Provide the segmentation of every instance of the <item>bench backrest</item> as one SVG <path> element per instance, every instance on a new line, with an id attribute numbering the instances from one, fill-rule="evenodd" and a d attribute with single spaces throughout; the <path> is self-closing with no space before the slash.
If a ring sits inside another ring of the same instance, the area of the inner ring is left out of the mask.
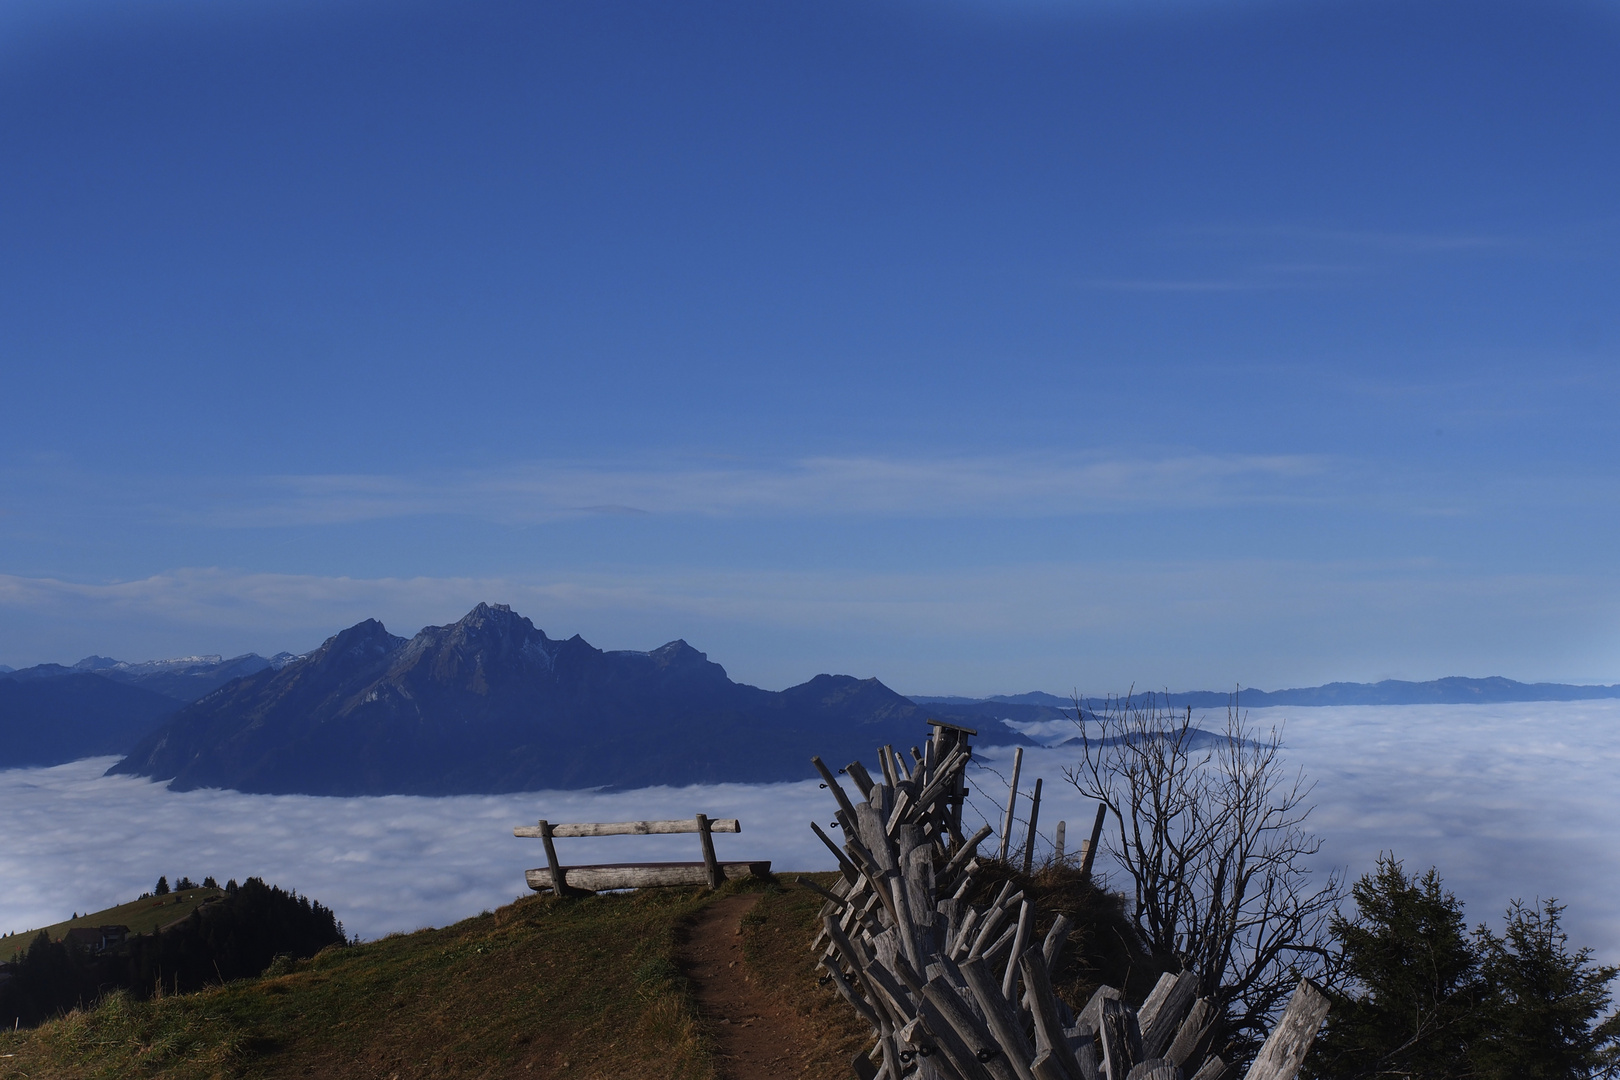
<path id="1" fill-rule="evenodd" d="M 540 838 L 544 836 L 548 824 L 551 837 L 599 837 L 604 836 L 696 833 L 703 830 L 697 818 L 692 819 L 594 823 L 542 823 L 536 826 L 514 828 L 514 836 Z M 707 821 L 708 832 L 740 833 L 740 821 L 736 819 L 716 819 Z"/>
<path id="2" fill-rule="evenodd" d="M 555 893 L 560 896 L 567 891 L 564 871 L 557 856 L 553 842 L 555 837 L 584 837 L 689 833 L 700 833 L 704 865 L 710 888 L 717 888 L 726 880 L 715 855 L 711 832 L 740 833 L 740 821 L 736 819 L 712 820 L 700 813 L 687 820 L 634 821 L 628 822 L 553 824 L 542 818 L 535 827 L 516 827 L 513 834 L 518 837 L 537 837 L 543 840 Z"/>

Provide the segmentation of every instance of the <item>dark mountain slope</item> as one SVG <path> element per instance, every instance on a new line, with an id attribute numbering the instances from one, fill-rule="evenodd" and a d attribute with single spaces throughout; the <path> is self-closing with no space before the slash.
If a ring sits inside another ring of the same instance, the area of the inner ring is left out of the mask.
<path id="1" fill-rule="evenodd" d="M 112 770 L 169 779 L 176 789 L 216 786 L 248 791 L 345 795 L 395 793 L 448 794 L 577 787 L 803 779 L 813 752 L 847 761 L 886 741 L 909 747 L 926 735 L 926 711 L 876 681 L 824 675 L 779 694 L 730 681 L 722 667 L 680 640 L 649 652 L 602 652 L 577 637 L 556 641 L 505 606 L 481 604 L 455 625 L 426 628 L 409 641 L 392 636 L 373 620 L 345 630 L 304 659 L 243 678 L 185 708 Z M 1017 739 L 999 724 L 990 741 Z"/>
<path id="2" fill-rule="evenodd" d="M 19 679 L 0 676 L 0 768 L 53 765 L 91 756 L 126 753 L 158 722 L 181 707 L 179 702 L 141 687 L 119 684 L 93 674 L 65 669 L 63 673 L 49 678 Z"/>

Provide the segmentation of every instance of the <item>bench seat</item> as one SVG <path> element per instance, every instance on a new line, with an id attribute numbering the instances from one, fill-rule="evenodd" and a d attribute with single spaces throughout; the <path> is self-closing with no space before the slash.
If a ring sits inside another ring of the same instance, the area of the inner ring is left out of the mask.
<path id="1" fill-rule="evenodd" d="M 704 886 L 709 884 L 705 863 L 701 861 L 587 865 L 562 867 L 565 886 L 591 892 L 618 889 L 672 886 Z M 772 863 L 766 861 L 720 862 L 719 867 L 727 880 L 751 876 L 766 876 Z M 526 882 L 535 891 L 552 890 L 552 873 L 548 867 L 526 870 Z"/>

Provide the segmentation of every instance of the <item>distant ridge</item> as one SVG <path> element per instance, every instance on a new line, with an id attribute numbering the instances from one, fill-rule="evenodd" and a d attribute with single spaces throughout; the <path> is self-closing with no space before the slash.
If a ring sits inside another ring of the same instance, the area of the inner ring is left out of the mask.
<path id="1" fill-rule="evenodd" d="M 1241 707 L 1453 704 L 1591 700 L 1620 697 L 1620 685 L 1579 685 L 1555 683 L 1526 684 L 1502 677 L 1473 678 L 1452 676 L 1424 682 L 1386 680 L 1375 683 L 1334 682 L 1322 686 L 1266 691 L 1244 687 L 1236 691 L 1236 703 Z M 921 705 L 937 705 L 980 712 L 994 712 L 998 706 L 1016 706 L 1020 712 L 1031 707 L 1073 711 L 1073 698 L 1038 692 L 982 698 L 914 696 L 910 699 Z M 1223 708 L 1234 701 L 1234 691 L 1188 691 L 1153 694 L 1155 698 L 1171 707 Z M 1088 709 L 1102 704 L 1103 698 L 1086 698 Z M 1023 719 L 1009 712 L 1008 719 Z"/>
<path id="2" fill-rule="evenodd" d="M 63 679 L 69 676 L 88 674 L 158 693 L 179 703 L 188 703 L 203 697 L 233 680 L 269 668 L 279 668 L 297 657 L 285 652 L 267 659 L 253 652 L 227 659 L 218 655 L 196 656 L 132 663 L 97 655 L 88 656 L 70 667 L 52 662 L 18 670 L 0 666 L 0 679 L 9 679 L 20 683 Z"/>

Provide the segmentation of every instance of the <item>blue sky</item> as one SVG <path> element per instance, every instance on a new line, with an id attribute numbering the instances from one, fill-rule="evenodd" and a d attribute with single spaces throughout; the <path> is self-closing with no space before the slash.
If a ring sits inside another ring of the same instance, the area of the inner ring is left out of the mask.
<path id="1" fill-rule="evenodd" d="M 376 615 L 398 634 L 454 619 L 479 600 L 507 601 L 552 634 L 635 649 L 683 636 L 742 679 L 777 688 L 829 670 L 876 676 L 910 693 L 1290 685 L 1341 679 L 1501 674 L 1524 679 L 1620 682 L 1618 351 L 1620 347 L 1620 4 L 971 2 L 304 4 L 26 0 L 0 12 L 0 663 L 309 648 L 338 627 Z"/>

